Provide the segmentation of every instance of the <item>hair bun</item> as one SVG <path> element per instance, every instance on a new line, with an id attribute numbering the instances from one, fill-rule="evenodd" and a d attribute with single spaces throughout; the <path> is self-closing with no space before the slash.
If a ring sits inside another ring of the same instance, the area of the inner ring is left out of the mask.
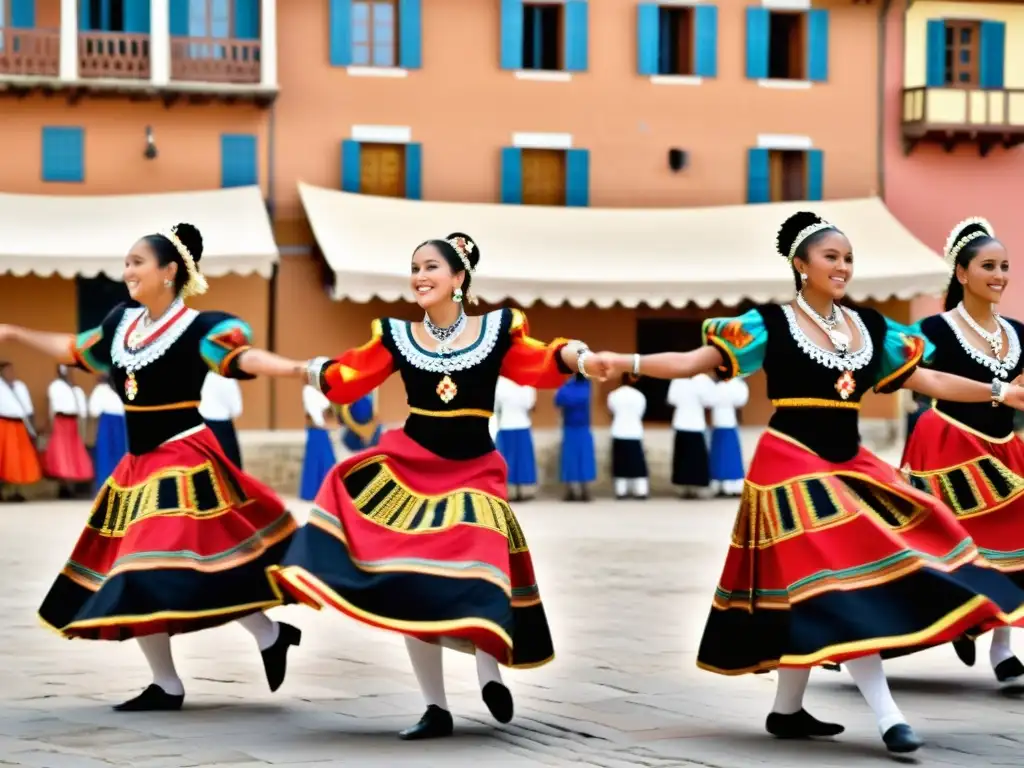
<path id="1" fill-rule="evenodd" d="M 807 227 L 823 222 L 823 219 L 813 212 L 805 211 L 800 211 L 793 214 L 785 220 L 778 230 L 776 245 L 778 253 L 785 258 L 789 259 L 789 253 L 798 234 Z"/>
<path id="2" fill-rule="evenodd" d="M 450 241 L 457 238 L 465 240 L 467 244 L 466 255 L 472 267 L 475 269 L 480 260 L 480 251 L 479 247 L 473 238 L 466 234 L 461 232 L 455 232 L 447 235 L 446 240 Z"/>
<path id="3" fill-rule="evenodd" d="M 174 229 L 175 233 L 181 242 L 188 250 L 194 262 L 199 263 L 203 252 L 203 239 L 201 234 L 197 227 L 189 223 L 178 223 Z"/>

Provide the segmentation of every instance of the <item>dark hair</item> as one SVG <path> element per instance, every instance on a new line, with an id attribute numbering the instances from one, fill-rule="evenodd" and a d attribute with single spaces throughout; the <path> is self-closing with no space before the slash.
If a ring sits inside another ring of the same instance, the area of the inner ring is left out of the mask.
<path id="1" fill-rule="evenodd" d="M 462 289 L 464 294 L 469 295 L 472 274 L 466 270 L 465 266 L 454 246 L 449 241 L 460 238 L 467 242 L 466 255 L 472 268 L 475 269 L 480 260 L 481 253 L 479 247 L 471 237 L 461 232 L 450 233 L 444 240 L 436 239 L 428 240 L 417 246 L 416 250 L 426 245 L 432 245 L 442 254 L 454 274 L 466 271 Z"/>
<path id="2" fill-rule="evenodd" d="M 787 218 L 779 228 L 776 244 L 778 253 L 788 260 L 791 248 L 799 233 L 806 228 L 825 221 L 813 212 L 799 211 Z M 795 251 L 794 260 L 799 259 L 806 262 L 808 248 L 830 233 L 840 231 L 835 227 L 830 225 L 820 230 L 802 240 Z M 803 283 L 798 270 L 791 264 L 797 292 L 802 289 Z"/>
<path id="3" fill-rule="evenodd" d="M 947 242 L 946 253 L 950 251 L 967 236 L 973 235 L 972 239 L 962 246 L 957 254 L 945 296 L 944 307 L 946 311 L 953 309 L 963 300 L 964 294 L 963 286 L 958 280 L 955 267 L 959 266 L 966 269 L 982 247 L 993 242 L 999 242 L 991 235 L 991 229 L 983 222 L 972 220 L 952 232 Z"/>
<path id="4" fill-rule="evenodd" d="M 164 234 L 152 234 L 143 238 L 152 248 L 161 268 L 175 262 L 178 266 L 175 278 L 175 293 L 180 294 L 190 278 L 182 256 L 172 242 Z M 178 238 L 187 249 L 197 267 L 203 252 L 203 241 L 201 233 L 194 225 L 187 223 L 180 223 L 175 226 L 174 231 Z"/>

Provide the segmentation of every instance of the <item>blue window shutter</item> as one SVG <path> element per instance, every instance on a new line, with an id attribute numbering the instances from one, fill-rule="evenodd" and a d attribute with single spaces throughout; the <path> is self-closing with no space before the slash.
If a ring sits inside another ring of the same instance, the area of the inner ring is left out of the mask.
<path id="1" fill-rule="evenodd" d="M 806 151 L 807 169 L 807 178 L 806 197 L 808 201 L 819 201 L 823 199 L 823 154 L 822 150 L 816 149 Z"/>
<path id="2" fill-rule="evenodd" d="M 35 27 L 35 0 L 10 0 L 10 26 L 13 28 L 30 29 Z"/>
<path id="3" fill-rule="evenodd" d="M 361 192 L 361 162 L 360 143 L 354 139 L 342 140 L 342 166 L 341 170 L 342 190 L 348 192 L 357 193 Z"/>
<path id="4" fill-rule="evenodd" d="M 42 180 L 48 182 L 84 182 L 84 129 L 77 127 L 43 127 L 42 132 Z"/>
<path id="5" fill-rule="evenodd" d="M 521 70 L 523 65 L 523 38 L 524 32 L 522 0 L 501 0 L 501 68 L 511 70 Z"/>
<path id="6" fill-rule="evenodd" d="M 170 0 L 170 35 L 173 37 L 189 37 L 189 0 Z"/>
<path id="7" fill-rule="evenodd" d="M 234 10 L 234 35 L 235 39 L 252 40 L 260 39 L 260 17 L 259 0 L 233 0 Z"/>
<path id="8" fill-rule="evenodd" d="M 566 205 L 573 207 L 585 207 L 589 205 L 589 151 L 584 149 L 568 149 L 566 153 Z"/>
<path id="9" fill-rule="evenodd" d="M 400 31 L 399 54 L 399 63 L 402 68 L 411 69 L 417 69 L 422 67 L 422 13 L 421 0 L 400 0 L 398 20 Z"/>
<path id="10" fill-rule="evenodd" d="M 642 3 L 637 6 L 638 13 L 637 27 L 638 72 L 642 75 L 657 75 L 659 71 L 659 5 L 652 3 Z"/>
<path id="11" fill-rule="evenodd" d="M 980 64 L 979 81 L 982 88 L 999 89 L 1004 88 L 1004 72 L 1006 53 L 1006 26 L 1004 22 L 982 21 L 980 25 Z"/>
<path id="12" fill-rule="evenodd" d="M 564 7 L 565 20 L 564 33 L 565 71 L 586 71 L 588 66 L 589 27 L 588 14 L 588 0 L 566 0 Z"/>
<path id="13" fill-rule="evenodd" d="M 769 150 L 756 148 L 748 150 L 748 176 L 747 203 L 763 203 L 770 202 L 770 175 Z"/>
<path id="14" fill-rule="evenodd" d="M 131 33 L 148 34 L 150 31 L 150 0 L 123 0 L 123 16 L 125 32 Z"/>
<path id="15" fill-rule="evenodd" d="M 696 5 L 694 9 L 695 29 L 694 71 L 697 76 L 706 77 L 716 77 L 717 71 L 718 7 L 711 5 Z"/>
<path id="16" fill-rule="evenodd" d="M 237 134 L 224 134 L 221 138 L 221 188 L 257 185 L 259 183 L 258 176 L 257 142 L 255 135 Z"/>
<path id="17" fill-rule="evenodd" d="M 502 148 L 501 195 L 501 202 L 507 204 L 522 204 L 522 154 L 520 149 L 513 147 Z"/>
<path id="18" fill-rule="evenodd" d="M 945 83 L 946 28 L 943 20 L 928 20 L 926 30 L 926 87 L 943 87 Z"/>
<path id="19" fill-rule="evenodd" d="M 91 16 L 91 5 L 90 0 L 79 0 L 78 5 L 78 13 L 79 29 L 83 31 L 89 31 L 93 30 Z"/>
<path id="20" fill-rule="evenodd" d="M 408 143 L 405 149 L 405 172 L 406 194 L 407 199 L 422 200 L 422 145 L 418 143 Z"/>
<path id="21" fill-rule="evenodd" d="M 349 66 L 352 62 L 352 24 L 351 19 L 352 13 L 351 0 L 330 0 L 329 12 L 330 44 L 330 65 L 335 66 Z"/>
<path id="22" fill-rule="evenodd" d="M 769 9 L 758 7 L 747 7 L 746 12 L 746 76 L 751 79 L 763 79 L 768 78 L 769 68 L 769 35 L 770 13 Z"/>
<path id="23" fill-rule="evenodd" d="M 829 11 L 825 9 L 812 9 L 807 11 L 807 79 L 813 82 L 826 82 L 828 78 L 829 62 Z"/>

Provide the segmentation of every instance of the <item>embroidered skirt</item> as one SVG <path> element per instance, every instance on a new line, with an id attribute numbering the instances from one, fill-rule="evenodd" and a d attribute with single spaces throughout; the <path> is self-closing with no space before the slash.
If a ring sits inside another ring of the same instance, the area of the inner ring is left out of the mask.
<path id="1" fill-rule="evenodd" d="M 497 450 L 505 460 L 508 468 L 508 483 L 512 485 L 524 485 L 531 486 L 537 484 L 537 469 L 531 428 L 500 430 L 497 435 L 496 444 Z"/>
<path id="2" fill-rule="evenodd" d="M 116 641 L 158 632 L 177 634 L 215 626 L 282 603 L 282 595 L 265 573 L 268 566 L 278 563 L 297 524 L 270 489 L 246 475 L 228 461 L 212 433 L 207 428 L 186 437 L 169 441 L 148 454 L 125 456 L 97 497 L 86 525 L 68 561 L 40 606 L 40 619 L 66 636 Z"/>
<path id="3" fill-rule="evenodd" d="M 101 413 L 98 419 L 95 443 L 93 453 L 95 469 L 94 490 L 97 494 L 127 453 L 126 419 L 124 415 L 109 413 Z"/>
<path id="4" fill-rule="evenodd" d="M 204 420 L 206 424 L 218 441 L 225 456 L 239 469 L 243 469 L 241 453 L 236 431 L 232 420 Z"/>
<path id="5" fill-rule="evenodd" d="M 332 607 L 364 623 L 468 651 L 478 647 L 509 667 L 539 666 L 553 659 L 553 646 L 526 539 L 507 501 L 506 464 L 496 451 L 476 459 L 455 461 L 441 458 L 412 441 L 402 430 L 385 431 L 378 446 L 347 459 L 334 468 L 322 486 L 307 524 L 297 533 L 282 564 L 270 572 L 298 600 L 315 608 Z"/>
<path id="6" fill-rule="evenodd" d="M 42 471 L 36 447 L 25 425 L 21 419 L 6 418 L 0 417 L 0 484 L 28 485 L 38 482 L 42 477 Z"/>
<path id="7" fill-rule="evenodd" d="M 92 460 L 79 433 L 78 417 L 69 415 L 58 414 L 53 417 L 52 431 L 43 456 L 43 470 L 46 477 L 62 481 L 81 482 L 93 480 L 94 470 Z"/>
<path id="8" fill-rule="evenodd" d="M 306 441 L 300 483 L 299 496 L 303 501 L 313 501 L 325 478 L 335 464 L 336 459 L 329 433 L 326 429 L 310 426 L 306 430 Z"/>
<path id="9" fill-rule="evenodd" d="M 761 437 L 748 475 L 729 550 L 698 653 L 698 666 L 718 674 L 735 675 L 783 667 L 808 667 L 878 653 L 889 657 L 948 642 L 975 626 L 990 627 L 1024 620 L 1024 591 L 986 563 L 963 527 L 942 503 L 909 485 L 896 470 L 863 448 L 852 460 L 835 465 L 770 430 Z"/>

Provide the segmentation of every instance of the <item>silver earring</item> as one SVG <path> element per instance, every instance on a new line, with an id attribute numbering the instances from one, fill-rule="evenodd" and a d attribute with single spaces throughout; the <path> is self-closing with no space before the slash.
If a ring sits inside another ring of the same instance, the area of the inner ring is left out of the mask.
<path id="1" fill-rule="evenodd" d="M 173 281 L 169 279 L 165 279 L 163 282 L 164 287 L 169 289 L 174 287 L 174 283 Z"/>
<path id="2" fill-rule="evenodd" d="M 464 295 L 461 287 L 457 287 L 453 292 L 452 297 L 453 302 L 457 303 L 461 303 L 463 301 Z"/>
<path id="3" fill-rule="evenodd" d="M 808 276 L 806 273 L 800 273 L 800 278 L 803 282 L 807 282 Z"/>

